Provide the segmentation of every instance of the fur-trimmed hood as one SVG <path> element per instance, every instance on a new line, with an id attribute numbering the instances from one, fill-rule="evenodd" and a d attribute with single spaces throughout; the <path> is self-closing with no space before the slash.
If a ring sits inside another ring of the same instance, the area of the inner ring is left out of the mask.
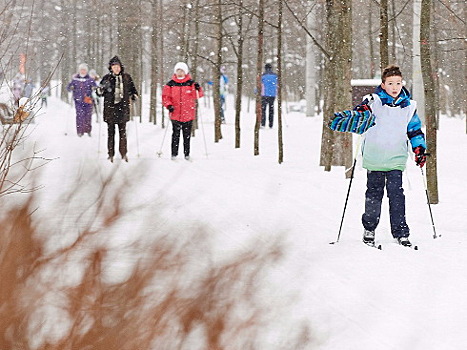
<path id="1" fill-rule="evenodd" d="M 110 72 L 112 72 L 111 67 L 111 66 L 115 64 L 119 64 L 121 68 L 121 73 L 125 72 L 124 71 L 124 66 L 118 56 L 115 56 L 110 59 L 108 68 Z"/>

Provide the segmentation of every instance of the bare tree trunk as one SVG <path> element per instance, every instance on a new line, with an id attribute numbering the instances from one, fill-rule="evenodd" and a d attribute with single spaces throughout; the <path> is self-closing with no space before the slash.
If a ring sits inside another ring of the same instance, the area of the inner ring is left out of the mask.
<path id="1" fill-rule="evenodd" d="M 72 71 L 73 72 L 77 72 L 77 48 L 82 46 L 78 44 L 78 40 L 77 36 L 79 35 L 77 31 L 77 21 L 73 19 L 71 27 L 72 29 L 71 35 L 72 39 L 71 56 L 70 64 Z M 73 2 L 72 14 L 72 18 L 76 18 L 78 13 L 77 6 L 77 1 Z"/>
<path id="2" fill-rule="evenodd" d="M 188 1 L 184 0 L 182 4 L 180 6 L 182 7 L 181 10 L 183 14 L 182 24 L 183 23 L 182 29 L 181 48 L 180 52 L 181 56 L 181 60 L 187 63 L 188 65 L 189 47 L 189 42 L 188 38 L 189 32 L 189 24 L 190 20 L 189 11 Z"/>
<path id="3" fill-rule="evenodd" d="M 391 62 L 397 62 L 397 49 L 396 40 L 397 42 L 396 35 L 397 28 L 396 23 L 396 9 L 395 0 L 391 0 L 391 18 L 392 16 L 391 23 L 391 39 L 392 43 L 391 48 Z"/>
<path id="4" fill-rule="evenodd" d="M 151 4 L 152 10 L 152 24 L 151 47 L 151 74 L 150 97 L 150 110 L 149 121 L 157 125 L 157 91 L 159 71 L 158 48 L 159 35 L 158 26 L 158 8 L 157 1 L 153 0 Z"/>
<path id="5" fill-rule="evenodd" d="M 213 88 L 213 99 L 215 119 L 215 142 L 219 142 L 220 139 L 222 139 L 221 124 L 221 117 L 220 94 L 220 70 L 222 59 L 222 0 L 218 0 L 217 4 L 216 13 L 216 18 L 215 22 L 217 26 L 217 42 L 216 58 L 213 77 L 214 77 Z"/>
<path id="6" fill-rule="evenodd" d="M 121 14 L 118 19 L 118 51 L 121 59 L 125 67 L 125 72 L 131 74 L 136 87 L 139 93 L 142 94 L 142 43 L 141 20 L 141 0 L 134 0 L 132 6 L 128 6 L 126 0 L 119 0 L 119 13 Z M 132 116 L 139 116 L 142 121 L 141 110 L 141 99 L 137 100 L 137 101 L 132 109 Z"/>
<path id="7" fill-rule="evenodd" d="M 431 155 L 427 165 L 427 185 L 431 204 L 436 204 L 439 202 L 437 173 L 437 131 L 435 97 L 435 86 L 434 77 L 435 73 L 432 68 L 431 55 L 430 34 L 432 0 L 422 0 L 420 28 L 421 54 L 421 60 L 425 97 L 425 110 L 427 147 Z"/>
<path id="8" fill-rule="evenodd" d="M 423 122 L 425 122 L 425 98 L 423 90 L 423 83 L 421 66 L 420 57 L 420 22 L 421 0 L 413 0 L 413 42 L 412 85 L 412 96 L 415 101 L 417 101 L 417 112 Z"/>
<path id="9" fill-rule="evenodd" d="M 284 155 L 283 147 L 282 120 L 282 24 L 283 8 L 283 4 L 282 0 L 278 0 L 278 27 L 277 58 L 278 80 L 277 102 L 278 100 L 278 163 L 281 164 L 283 163 Z"/>
<path id="10" fill-rule="evenodd" d="M 305 66 L 306 72 L 306 88 L 305 92 L 306 106 L 306 117 L 314 117 L 316 114 L 316 105 L 319 104 L 317 97 L 317 79 L 318 73 L 316 67 L 316 54 L 312 39 L 307 35 L 306 42 L 306 59 Z M 307 21 L 307 26 L 309 31 L 311 32 L 315 21 L 317 17 L 315 13 L 312 9 L 315 3 L 310 2 L 309 7 Z"/>
<path id="11" fill-rule="evenodd" d="M 259 135 L 261 120 L 261 115 L 262 111 L 261 106 L 262 76 L 263 54 L 264 27 L 264 0 L 259 0 L 258 5 L 258 29 L 257 40 L 258 44 L 257 48 L 258 52 L 256 66 L 256 121 L 254 131 L 254 155 L 259 155 Z"/>
<path id="12" fill-rule="evenodd" d="M 324 77 L 324 110 L 320 165 L 324 166 L 324 171 L 330 171 L 332 165 L 341 166 L 346 166 L 346 176 L 349 177 L 351 173 L 352 159 L 352 138 L 350 134 L 338 133 L 331 131 L 328 126 L 334 112 L 349 109 L 352 103 L 350 82 L 351 78 L 351 60 L 352 56 L 351 43 L 351 0 L 326 0 L 326 7 L 327 30 L 326 41 L 327 51 L 331 57 L 326 62 Z"/>
<path id="13" fill-rule="evenodd" d="M 381 66 L 380 64 L 381 71 L 389 65 L 389 61 L 388 38 L 388 0 L 380 0 L 380 31 L 379 35 L 380 39 L 380 58 Z"/>
<path id="14" fill-rule="evenodd" d="M 70 55 L 70 51 L 67 41 L 61 47 L 64 53 L 62 65 L 60 67 L 61 83 L 62 81 L 60 92 L 60 96 L 62 101 L 68 102 L 68 96 L 67 85 L 70 79 L 70 70 L 71 72 L 70 65 L 71 59 Z M 65 0 L 61 0 L 62 12 L 61 10 L 62 20 L 62 26 L 61 26 L 63 34 L 65 38 L 70 38 L 69 26 L 66 19 L 68 16 L 68 11 L 66 11 L 68 8 Z"/>
<path id="15" fill-rule="evenodd" d="M 159 33 L 161 33 L 160 38 L 160 61 L 161 65 L 160 74 L 160 79 L 161 85 L 162 87 L 164 83 L 165 85 L 164 68 L 163 70 L 164 64 L 164 37 L 162 34 L 164 31 L 163 13 L 164 11 L 164 0 L 157 0 L 159 4 Z M 164 128 L 166 127 L 165 114 L 166 112 L 164 108 L 162 108 L 162 118 L 161 127 Z"/>
<path id="16" fill-rule="evenodd" d="M 238 30 L 238 44 L 237 67 L 237 85 L 235 101 L 235 148 L 240 148 L 241 138 L 241 128 L 240 121 L 242 101 L 243 81 L 243 48 L 244 44 L 243 21 L 244 10 L 243 7 L 243 0 L 240 0 L 239 5 Z"/>
<path id="17" fill-rule="evenodd" d="M 198 63 L 199 44 L 200 36 L 199 24 L 200 20 L 199 13 L 199 6 L 200 0 L 196 0 L 195 4 L 194 27 L 194 46 L 192 54 L 192 77 L 195 81 L 199 82 L 197 77 Z M 193 122 L 192 136 L 195 136 L 195 132 L 199 127 L 199 104 L 198 100 L 195 101 L 196 107 L 196 116 Z"/>
<path id="18" fill-rule="evenodd" d="M 466 122 L 466 135 L 467 133 L 467 98 L 464 98 L 462 105 L 462 107 Z M 464 86 L 463 90 L 465 94 L 465 82 L 467 81 L 467 64 L 463 64 L 463 70 L 464 78 L 462 84 Z M 462 10 L 463 15 L 463 19 L 467 17 L 467 2 L 464 2 Z M 464 62 L 467 62 L 467 40 L 464 40 Z M 464 21 L 464 37 L 467 38 L 467 21 Z"/>
<path id="19" fill-rule="evenodd" d="M 370 0 L 368 8 L 368 29 L 367 33 L 369 40 L 368 39 L 369 47 L 370 63 L 370 67 L 369 71 L 370 75 L 369 78 L 374 78 L 375 76 L 376 71 L 375 62 L 375 52 L 374 47 L 373 40 L 371 40 L 373 34 L 372 27 L 373 22 L 372 19 L 373 18 L 372 11 L 373 10 L 372 1 Z"/>

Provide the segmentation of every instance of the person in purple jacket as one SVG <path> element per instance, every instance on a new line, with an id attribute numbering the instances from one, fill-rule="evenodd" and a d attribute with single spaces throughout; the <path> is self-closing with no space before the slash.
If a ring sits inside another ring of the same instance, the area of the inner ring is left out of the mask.
<path id="1" fill-rule="evenodd" d="M 91 137 L 92 123 L 91 124 L 92 117 L 93 100 L 92 95 L 93 89 L 97 88 L 97 84 L 95 80 L 90 77 L 88 73 L 88 67 L 84 62 L 78 66 L 78 73 L 73 76 L 72 80 L 67 87 L 68 91 L 72 91 L 76 110 L 76 120 L 77 134 L 81 137 L 86 133 Z"/>

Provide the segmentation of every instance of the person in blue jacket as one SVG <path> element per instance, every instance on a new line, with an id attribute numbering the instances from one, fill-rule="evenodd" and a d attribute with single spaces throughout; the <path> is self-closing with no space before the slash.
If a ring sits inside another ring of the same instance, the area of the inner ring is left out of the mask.
<path id="1" fill-rule="evenodd" d="M 272 70 L 272 65 L 268 62 L 265 66 L 265 71 L 262 76 L 262 89 L 261 93 L 262 97 L 262 111 L 261 126 L 265 128 L 266 122 L 266 112 L 267 106 L 269 111 L 269 127 L 272 128 L 274 119 L 274 105 L 275 99 L 277 95 L 278 79 L 277 75 Z"/>
<path id="2" fill-rule="evenodd" d="M 364 229 L 363 242 L 372 245 L 375 239 L 375 231 L 380 220 L 382 200 L 385 186 L 389 200 L 389 208 L 391 231 L 393 237 L 402 245 L 411 246 L 409 239 L 410 230 L 406 222 L 405 205 L 405 197 L 402 185 L 402 173 L 405 169 L 408 156 L 408 142 L 414 152 L 416 165 L 423 167 L 426 161 L 426 147 L 425 136 L 421 129 L 421 122 L 417 114 L 416 101 L 412 100 L 409 91 L 403 86 L 402 75 L 399 66 L 391 65 L 384 69 L 382 76 L 382 84 L 376 88 L 374 93 L 364 97 L 362 104 L 356 106 L 354 111 L 346 111 L 336 114 L 330 126 L 335 131 L 364 132 L 364 137 L 362 145 L 363 168 L 367 169 L 367 188 L 365 196 L 365 211 L 361 218 Z"/>
<path id="3" fill-rule="evenodd" d="M 226 70 L 225 66 L 222 66 L 220 70 L 221 75 L 220 78 L 219 90 L 220 98 L 220 104 L 221 122 L 225 124 L 225 117 L 226 99 L 228 88 L 229 80 L 226 74 Z"/>

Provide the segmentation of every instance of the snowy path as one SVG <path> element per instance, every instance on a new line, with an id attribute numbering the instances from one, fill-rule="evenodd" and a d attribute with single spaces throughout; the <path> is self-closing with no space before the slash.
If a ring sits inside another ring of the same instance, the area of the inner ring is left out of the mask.
<path id="1" fill-rule="evenodd" d="M 132 183 L 130 205 L 146 204 L 123 225 L 119 233 L 122 238 L 136 230 L 155 209 L 167 220 L 179 223 L 179 235 L 199 223 L 207 227 L 220 258 L 238 251 L 258 237 L 261 242 L 271 242 L 280 234 L 286 248 L 284 261 L 271 273 L 271 305 L 281 304 L 285 295 L 294 298 L 289 310 L 291 323 L 303 319 L 309 320 L 315 341 L 312 349 L 329 350 L 416 350 L 461 349 L 467 347 L 467 335 L 463 328 L 467 321 L 467 301 L 465 297 L 467 257 L 465 253 L 467 226 L 465 203 L 467 188 L 465 184 L 466 159 L 467 139 L 465 132 L 465 120 L 443 118 L 439 135 L 439 172 L 440 204 L 432 207 L 436 226 L 442 238 L 434 241 L 420 170 L 410 163 L 404 179 L 407 201 L 407 214 L 413 241 L 421 247 L 419 251 L 405 249 L 392 243 L 388 227 L 387 202 L 383 206 L 383 216 L 376 236 L 383 244 L 383 251 L 366 247 L 359 242 L 362 231 L 360 222 L 365 185 L 365 171 L 357 168 L 340 243 L 333 245 L 327 244 L 336 239 L 348 184 L 340 168 L 326 174 L 318 165 L 320 143 L 321 119 L 305 117 L 297 112 L 286 115 L 288 127 L 284 127 L 285 164 L 277 165 L 276 130 L 261 130 L 261 155 L 254 158 L 252 140 L 253 115 L 244 114 L 242 124 L 242 149 L 234 149 L 233 122 L 223 125 L 224 140 L 217 144 L 213 143 L 213 127 L 209 115 L 203 116 L 208 155 L 206 158 L 202 128 L 192 140 L 192 162 L 170 160 L 170 128 L 166 137 L 161 159 L 156 156 L 165 131 L 148 123 L 128 122 L 129 155 L 130 161 L 127 165 L 119 160 L 112 164 L 106 160 L 106 129 L 100 128 L 95 123 L 92 137 L 77 138 L 73 131 L 74 110 L 56 100 L 52 100 L 48 112 L 38 118 L 36 131 L 31 136 L 44 151 L 44 157 L 57 158 L 43 170 L 42 177 L 45 188 L 41 194 L 47 210 L 55 210 L 49 206 L 74 185 L 76 174 L 82 173 L 83 185 L 92 192 L 93 182 L 116 170 Z M 231 108 L 226 119 L 233 118 Z M 82 208 L 89 204 L 83 199 Z"/>

